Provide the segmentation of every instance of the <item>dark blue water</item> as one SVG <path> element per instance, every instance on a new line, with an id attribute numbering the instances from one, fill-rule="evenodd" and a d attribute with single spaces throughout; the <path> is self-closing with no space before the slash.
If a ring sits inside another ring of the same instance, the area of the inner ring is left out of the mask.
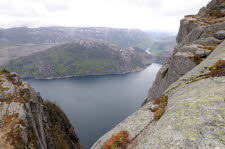
<path id="1" fill-rule="evenodd" d="M 147 95 L 148 90 L 152 84 L 155 78 L 156 74 L 159 69 L 161 65 L 153 64 L 146 69 L 140 72 L 117 75 L 94 76 L 78 77 L 62 79 L 43 80 L 35 79 L 27 79 L 31 86 L 41 93 L 42 97 L 55 102 L 63 109 L 74 126 L 76 132 L 80 138 L 83 146 L 87 149 L 89 149 L 94 142 L 101 136 L 138 109 L 143 101 L 144 101 Z"/>

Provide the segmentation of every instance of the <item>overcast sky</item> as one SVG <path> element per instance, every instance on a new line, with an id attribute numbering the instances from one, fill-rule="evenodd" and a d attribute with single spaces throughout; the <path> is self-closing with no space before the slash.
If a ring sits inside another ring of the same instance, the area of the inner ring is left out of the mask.
<path id="1" fill-rule="evenodd" d="M 132 28 L 145 29 L 159 31 L 173 32 L 177 32 L 179 25 L 180 19 L 182 19 L 184 15 L 196 14 L 200 8 L 206 5 L 210 0 L 0 0 L 0 27 L 8 28 L 9 27 L 28 26 L 28 27 L 51 26 L 76 26 L 80 27 L 91 26 L 110 27 L 121 28 Z"/>

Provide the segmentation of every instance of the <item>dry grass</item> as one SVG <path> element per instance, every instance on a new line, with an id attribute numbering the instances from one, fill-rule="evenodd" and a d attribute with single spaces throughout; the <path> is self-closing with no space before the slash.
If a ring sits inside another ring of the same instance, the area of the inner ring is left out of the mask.
<path id="1" fill-rule="evenodd" d="M 1 69 L 0 72 L 0 74 L 10 74 L 10 72 L 9 71 L 5 69 Z"/>
<path id="2" fill-rule="evenodd" d="M 22 128 L 21 130 L 20 126 L 25 126 L 25 122 L 19 119 L 18 118 L 19 114 L 17 113 L 15 113 L 11 115 L 5 114 L 2 118 L 2 122 L 0 124 L 0 128 L 6 132 L 4 136 L 5 141 L 9 143 L 10 145 L 14 147 L 14 149 L 24 149 L 25 147 L 25 143 L 22 137 Z"/>
<path id="3" fill-rule="evenodd" d="M 155 120 L 159 120 L 161 118 L 165 111 L 163 108 L 158 108 L 154 113 L 154 118 Z"/>
<path id="4" fill-rule="evenodd" d="M 210 45 L 206 46 L 197 46 L 200 48 L 206 49 L 212 51 L 214 51 L 217 47 L 219 45 Z"/>
<path id="5" fill-rule="evenodd" d="M 157 120 L 159 120 L 164 113 L 165 111 L 166 105 L 167 107 L 168 97 L 166 96 L 161 96 L 153 100 L 153 104 L 157 105 L 152 109 L 150 110 L 152 111 L 154 115 L 154 119 Z"/>
<path id="6" fill-rule="evenodd" d="M 197 64 L 197 65 L 201 63 L 204 59 L 198 56 L 192 56 L 188 57 L 188 58 Z"/>
<path id="7" fill-rule="evenodd" d="M 210 72 L 204 75 L 206 78 L 213 77 L 218 77 L 225 76 L 225 60 L 219 60 L 217 63 L 209 67 Z"/>
<path id="8" fill-rule="evenodd" d="M 118 134 L 112 135 L 112 137 L 108 140 L 106 141 L 101 149 L 127 149 L 127 146 L 129 143 L 130 142 L 128 132 L 126 131 L 121 131 L 117 133 Z"/>
<path id="9" fill-rule="evenodd" d="M 6 142 L 9 142 L 10 144 L 10 145 L 14 146 L 14 149 L 24 149 L 25 147 L 25 143 L 23 139 L 22 138 L 22 129 L 18 126 L 16 126 L 12 128 L 6 135 L 7 136 L 6 138 Z"/>
<path id="10" fill-rule="evenodd" d="M 0 71 L 0 75 L 2 75 L 6 76 L 7 80 L 11 82 L 13 84 L 17 86 L 21 86 L 22 84 L 22 82 L 20 81 L 16 81 L 15 77 L 18 76 L 14 73 L 15 74 L 11 74 L 8 70 L 4 69 L 1 69 Z"/>
<path id="11" fill-rule="evenodd" d="M 156 104 L 160 106 L 161 105 L 167 105 L 168 97 L 166 96 L 161 96 L 153 100 L 153 104 Z"/>

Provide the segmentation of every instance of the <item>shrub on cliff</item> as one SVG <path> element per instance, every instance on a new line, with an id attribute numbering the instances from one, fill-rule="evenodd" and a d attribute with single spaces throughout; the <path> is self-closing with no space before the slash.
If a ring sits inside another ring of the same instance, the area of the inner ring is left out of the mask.
<path id="1" fill-rule="evenodd" d="M 126 131 L 121 131 L 111 137 L 108 141 L 105 142 L 102 148 L 103 149 L 126 149 L 128 144 L 130 141 L 128 136 L 128 132 Z"/>

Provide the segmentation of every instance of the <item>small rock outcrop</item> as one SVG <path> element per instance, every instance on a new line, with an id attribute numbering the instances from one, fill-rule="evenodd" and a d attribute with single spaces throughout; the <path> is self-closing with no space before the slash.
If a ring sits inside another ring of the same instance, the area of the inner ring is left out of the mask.
<path id="1" fill-rule="evenodd" d="M 11 73 L 4 69 L 0 71 L 0 148 L 3 149 L 81 149 L 82 147 L 79 142 L 79 139 L 75 133 L 73 127 L 66 116 L 60 108 L 53 103 L 43 100 L 40 95 L 36 92 L 25 82 L 15 73 Z"/>
<path id="2" fill-rule="evenodd" d="M 127 132 L 129 143 L 125 148 L 132 149 L 168 149 L 172 148 L 181 149 L 225 149 L 225 58 L 225 43 L 224 39 L 225 23 L 225 0 L 212 0 L 206 7 L 202 8 L 197 15 L 186 16 L 181 22 L 179 33 L 177 37 L 177 45 L 172 56 L 162 67 L 158 73 L 155 81 L 149 92 L 148 98 L 146 99 L 141 108 L 99 139 L 92 147 L 92 149 L 104 149 L 111 137 L 120 132 Z M 115 141 L 112 146 L 118 145 Z"/>

